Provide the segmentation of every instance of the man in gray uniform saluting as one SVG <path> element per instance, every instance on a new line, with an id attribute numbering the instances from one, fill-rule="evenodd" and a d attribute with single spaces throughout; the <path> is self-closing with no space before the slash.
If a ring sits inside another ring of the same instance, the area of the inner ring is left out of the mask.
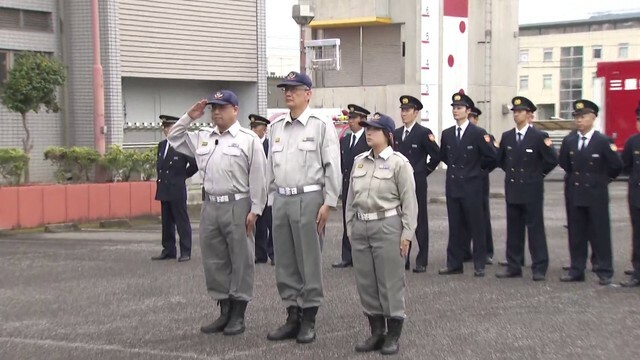
<path id="1" fill-rule="evenodd" d="M 298 343 L 309 343 L 315 340 L 315 317 L 323 299 L 321 260 L 321 251 L 325 225 L 331 209 L 336 207 L 340 190 L 340 151 L 337 133 L 332 122 L 315 114 L 309 107 L 312 83 L 308 75 L 290 72 L 279 86 L 282 90 L 290 112 L 272 122 L 267 170 L 273 217 L 272 224 L 276 262 L 276 276 L 278 291 L 287 308 L 288 317 L 285 324 L 267 335 L 269 340 L 282 340 L 296 338 Z"/>
<path id="2" fill-rule="evenodd" d="M 221 315 L 212 323 L 201 328 L 202 333 L 222 332 L 226 335 L 237 335 L 245 331 L 244 316 L 247 305 L 253 294 L 254 268 L 254 237 L 256 220 L 265 207 L 267 197 L 266 178 L 266 160 L 262 145 L 256 134 L 240 125 L 236 118 L 238 111 L 238 98 L 232 91 L 224 90 L 214 93 L 210 100 L 201 100 L 192 106 L 174 126 L 167 137 L 174 149 L 196 158 L 198 167 L 203 173 L 203 205 L 200 224 L 200 242 L 207 289 L 212 299 L 218 301 Z M 211 104 L 211 116 L 216 128 L 192 132 L 187 131 L 190 123 L 203 116 L 206 106 Z"/>

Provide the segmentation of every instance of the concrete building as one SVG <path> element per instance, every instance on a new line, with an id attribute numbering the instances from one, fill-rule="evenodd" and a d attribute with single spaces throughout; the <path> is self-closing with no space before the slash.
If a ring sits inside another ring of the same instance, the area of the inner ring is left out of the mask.
<path id="1" fill-rule="evenodd" d="M 443 129 L 453 124 L 450 103 L 452 93 L 462 88 L 473 98 L 484 114 L 481 125 L 496 134 L 513 124 L 507 106 L 516 90 L 518 9 L 516 0 L 445 0 L 433 1 L 389 0 L 355 0 L 344 2 L 325 0 L 313 0 L 315 18 L 311 23 L 308 39 L 340 39 L 340 70 L 322 70 L 321 65 L 314 70 L 313 64 L 307 68 L 316 85 L 312 105 L 316 107 L 343 108 L 349 103 L 358 103 L 373 111 L 379 111 L 394 117 L 399 125 L 399 98 L 403 93 L 419 97 L 425 106 L 421 120 L 439 136 Z M 318 57 L 319 50 L 310 57 Z"/>
<path id="2" fill-rule="evenodd" d="M 603 61 L 619 61 L 640 59 L 640 13 L 610 14 L 594 16 L 588 19 L 558 23 L 546 23 L 521 25 L 519 32 L 520 38 L 518 72 L 518 93 L 535 101 L 539 109 L 538 119 L 550 119 L 554 117 L 571 119 L 571 102 L 580 98 L 598 98 L 601 90 L 596 79 L 596 71 L 597 63 Z"/>
<path id="3" fill-rule="evenodd" d="M 106 144 L 122 144 L 133 147 L 144 147 L 162 140 L 158 116 L 164 114 L 180 115 L 197 100 L 209 96 L 213 90 L 224 88 L 234 90 L 240 98 L 240 120 L 246 124 L 248 114 L 254 112 L 266 113 L 267 91 L 265 0 L 228 1 L 212 0 L 206 2 L 207 11 L 203 11 L 204 3 L 185 0 L 100 0 L 101 60 L 104 72 Z M 60 114 L 29 114 L 35 145 L 32 156 L 31 171 L 33 181 L 48 181 L 52 179 L 52 169 L 40 154 L 50 145 L 93 146 L 93 63 L 91 21 L 91 0 L 0 0 L 0 78 L 6 75 L 15 53 L 22 51 L 46 52 L 61 58 L 67 67 L 68 78 L 60 97 L 63 109 Z M 3 125 L 0 141 L 1 147 L 20 147 L 23 131 L 17 115 L 0 106 L 0 120 Z M 209 122 L 207 113 L 202 121 Z"/>

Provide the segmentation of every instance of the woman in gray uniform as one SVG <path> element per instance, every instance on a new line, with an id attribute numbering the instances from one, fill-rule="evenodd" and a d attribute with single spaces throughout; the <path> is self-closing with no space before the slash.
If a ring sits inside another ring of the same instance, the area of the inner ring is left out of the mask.
<path id="1" fill-rule="evenodd" d="M 392 149 L 392 134 L 395 127 L 394 121 L 388 116 L 376 113 L 371 120 L 360 122 L 366 130 L 366 140 L 371 150 L 355 157 L 346 204 L 347 231 L 352 247 L 352 254 L 358 292 L 371 329 L 371 336 L 354 348 L 358 352 L 380 350 L 382 354 L 396 354 L 399 349 L 399 341 L 405 316 L 405 272 L 404 265 L 410 242 L 414 235 L 417 224 L 417 202 L 412 168 L 407 158 Z"/>

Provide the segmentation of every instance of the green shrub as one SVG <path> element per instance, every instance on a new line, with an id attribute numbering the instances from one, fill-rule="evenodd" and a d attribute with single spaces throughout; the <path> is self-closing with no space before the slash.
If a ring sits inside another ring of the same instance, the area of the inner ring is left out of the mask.
<path id="1" fill-rule="evenodd" d="M 140 171 L 143 180 L 146 181 L 151 180 L 156 174 L 157 150 L 158 152 L 157 146 L 155 146 L 143 152 L 138 152 L 138 165 L 138 171 Z"/>
<path id="2" fill-rule="evenodd" d="M 58 147 L 50 147 L 45 150 L 44 155 L 45 159 L 50 160 L 57 168 L 55 172 L 55 177 L 58 183 L 64 183 L 69 181 L 78 183 L 83 182 L 88 182 L 90 179 L 90 174 L 100 159 L 100 155 L 95 149 L 87 147 L 74 147 L 70 148 Z"/>
<path id="3" fill-rule="evenodd" d="M 122 149 L 119 145 L 111 145 L 100 162 L 111 175 L 111 181 L 129 181 L 132 173 L 138 169 L 139 165 L 138 152 L 136 151 Z"/>
<path id="4" fill-rule="evenodd" d="M 12 185 L 20 184 L 25 170 L 28 165 L 29 159 L 28 155 L 22 150 L 14 148 L 5 148 L 0 150 L 0 176 L 2 176 L 7 184 Z"/>

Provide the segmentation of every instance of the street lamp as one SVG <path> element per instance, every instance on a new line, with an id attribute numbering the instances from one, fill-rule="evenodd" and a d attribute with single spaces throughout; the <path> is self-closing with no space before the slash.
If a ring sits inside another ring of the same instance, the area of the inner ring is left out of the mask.
<path id="1" fill-rule="evenodd" d="M 297 5 L 293 5 L 292 10 L 292 17 L 296 23 L 300 26 L 300 73 L 306 73 L 306 55 L 304 46 L 304 42 L 306 37 L 305 31 L 308 24 L 315 18 L 313 6 L 309 4 L 299 4 Z"/>

